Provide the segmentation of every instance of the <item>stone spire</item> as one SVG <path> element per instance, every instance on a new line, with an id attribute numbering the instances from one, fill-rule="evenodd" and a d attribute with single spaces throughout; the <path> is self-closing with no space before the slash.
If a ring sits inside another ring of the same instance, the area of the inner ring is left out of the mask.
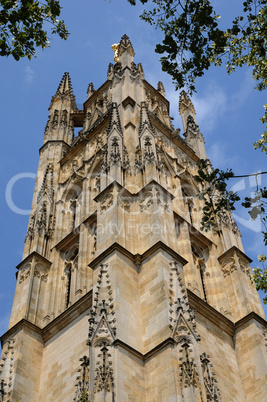
<path id="1" fill-rule="evenodd" d="M 123 35 L 117 49 L 117 56 L 120 63 L 121 61 L 122 67 L 129 66 L 130 68 L 132 61 L 133 63 L 135 53 L 129 37 L 125 34 L 126 35 Z"/>
<path id="2" fill-rule="evenodd" d="M 73 95 L 72 86 L 70 76 L 68 72 L 65 72 L 61 80 L 57 90 L 56 93 L 56 94 L 60 94 L 64 95 L 71 94 Z"/>
<path id="3" fill-rule="evenodd" d="M 73 111 L 77 109 L 75 98 L 72 87 L 70 76 L 68 72 L 65 72 L 63 76 L 57 89 L 56 93 L 51 99 L 51 103 L 49 108 L 50 110 L 52 106 L 55 101 L 60 99 L 62 102 L 66 100 L 71 101 L 71 108 Z"/>
<path id="4" fill-rule="evenodd" d="M 183 90 L 180 95 L 179 102 L 179 112 L 181 116 L 183 125 L 185 139 L 188 144 L 195 152 L 201 159 L 206 159 L 206 153 L 204 145 L 204 139 L 201 133 L 197 124 L 196 118 L 196 114 L 195 109 L 191 100 L 185 91 Z"/>
<path id="5" fill-rule="evenodd" d="M 195 109 L 192 102 L 187 93 L 183 90 L 182 90 L 180 94 L 179 101 L 179 112 L 181 116 L 182 120 L 183 127 L 184 131 L 185 132 L 187 128 L 187 120 L 189 116 L 192 116 L 196 124 L 196 119 L 195 115 L 196 115 Z"/>
<path id="6" fill-rule="evenodd" d="M 51 101 L 49 108 L 49 116 L 44 135 L 44 144 L 49 140 L 62 140 L 69 144 L 73 141 L 73 123 L 69 115 L 77 110 L 76 100 L 74 96 L 70 77 L 68 72 L 65 72 L 60 82 L 56 92 L 54 96 L 52 96 Z"/>

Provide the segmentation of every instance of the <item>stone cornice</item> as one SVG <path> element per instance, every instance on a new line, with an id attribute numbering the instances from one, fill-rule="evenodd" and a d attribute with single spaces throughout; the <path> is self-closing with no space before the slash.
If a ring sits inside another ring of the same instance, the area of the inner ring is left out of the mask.
<path id="1" fill-rule="evenodd" d="M 219 312 L 214 308 L 207 303 L 203 301 L 203 300 L 188 289 L 187 290 L 188 298 L 190 306 L 200 314 L 220 328 L 225 332 L 232 336 L 233 336 L 234 332 L 234 323 L 229 319 Z"/>
<path id="2" fill-rule="evenodd" d="M 87 107 L 90 103 L 91 103 L 104 91 L 109 87 L 112 82 L 111 80 L 107 80 L 85 101 L 83 105 L 84 109 L 85 112 Z"/>
<path id="3" fill-rule="evenodd" d="M 34 324 L 25 319 L 21 320 L 17 323 L 4 334 L 1 337 L 1 346 L 3 347 L 5 340 L 13 336 L 17 332 L 25 328 L 29 329 L 31 331 L 36 333 L 42 337 L 44 343 L 54 336 L 82 314 L 88 309 L 92 306 L 92 289 L 71 306 L 53 320 L 42 329 Z"/>
<path id="4" fill-rule="evenodd" d="M 231 248 L 226 251 L 220 256 L 219 255 L 218 259 L 220 263 L 226 258 L 231 255 L 235 252 L 245 259 L 250 263 L 253 261 L 243 252 L 238 248 L 236 246 L 232 246 Z"/>
<path id="5" fill-rule="evenodd" d="M 73 113 L 71 113 L 70 117 L 74 122 L 74 126 L 77 127 L 83 127 L 83 122 L 86 116 L 86 110 L 89 104 L 93 102 L 101 93 L 102 92 L 108 88 L 112 81 L 111 80 L 107 80 L 104 84 L 97 89 L 84 103 L 83 106 L 83 110 L 80 110 Z"/>
<path id="6" fill-rule="evenodd" d="M 34 257 L 40 258 L 42 261 L 46 266 L 49 266 L 53 263 L 47 259 L 40 254 L 35 251 L 33 251 L 16 266 L 17 270 L 18 269 L 24 264 L 28 261 L 32 259 Z"/>
<path id="7" fill-rule="evenodd" d="M 195 153 L 183 139 L 176 136 L 173 136 L 173 130 L 168 127 L 158 118 L 150 111 L 149 110 L 149 115 L 151 119 L 152 124 L 165 134 L 167 138 L 168 138 L 183 151 L 193 160 L 196 162 L 199 162 L 199 158 Z"/>
<path id="8" fill-rule="evenodd" d="M 69 243 L 73 244 L 73 242 L 79 238 L 80 226 L 79 224 L 78 228 L 74 229 L 76 230 L 70 233 L 63 239 L 56 244 L 53 248 L 60 249 L 58 250 L 66 251 L 65 249 L 71 244 Z"/>
<path id="9" fill-rule="evenodd" d="M 154 125 L 162 131 L 162 127 L 165 133 L 166 132 L 170 135 L 172 135 L 173 129 L 169 127 L 159 118 L 151 111 L 149 109 L 149 116 L 151 119 L 151 121 L 153 124 Z"/>
<path id="10" fill-rule="evenodd" d="M 82 225 L 87 225 L 85 224 L 91 225 L 95 220 L 96 222 L 97 212 L 95 211 L 90 215 L 77 226 L 74 231 L 70 233 L 58 242 L 57 244 L 52 247 L 51 251 L 55 248 L 61 250 L 62 250 L 68 245 L 73 242 L 74 239 L 79 236 L 80 230 Z"/>
<path id="11" fill-rule="evenodd" d="M 97 217 L 97 212 L 95 211 L 90 215 L 83 221 L 81 223 L 79 226 L 79 227 L 84 224 L 86 224 L 90 225 L 94 222 L 96 221 Z"/>
<path id="12" fill-rule="evenodd" d="M 11 328 L 5 333 L 1 336 L 1 346 L 3 349 L 4 342 L 9 338 L 13 336 L 14 336 L 15 333 L 18 332 L 22 329 L 28 329 L 33 332 L 37 333 L 38 335 L 42 336 L 42 329 L 39 327 L 33 324 L 27 320 L 25 319 L 23 319 L 18 322 Z"/>
<path id="13" fill-rule="evenodd" d="M 81 138 L 81 142 L 77 143 L 60 161 L 60 165 L 62 166 L 76 154 L 85 146 L 87 142 L 86 140 Z"/>
<path id="14" fill-rule="evenodd" d="M 240 328 L 250 321 L 253 320 L 257 321 L 258 322 L 262 325 L 267 329 L 267 322 L 264 318 L 260 316 L 256 313 L 254 312 L 252 312 L 250 313 L 235 323 L 235 330 L 239 329 Z"/>
<path id="15" fill-rule="evenodd" d="M 156 346 L 148 352 L 144 354 L 143 354 L 125 343 L 119 339 L 115 339 L 113 343 L 114 347 L 118 346 L 122 348 L 140 359 L 144 362 L 150 358 L 155 354 L 169 346 L 174 346 L 175 342 L 173 338 L 170 337 L 165 340 Z"/>
<path id="16" fill-rule="evenodd" d="M 60 165 L 62 166 L 63 165 L 79 152 L 88 142 L 92 140 L 92 138 L 98 134 L 104 127 L 108 125 L 109 121 L 109 117 L 110 115 L 108 110 L 106 113 L 102 115 L 99 119 L 98 118 L 92 127 L 85 132 L 80 134 L 76 137 L 77 142 L 73 144 L 72 148 L 60 161 Z"/>
<path id="17" fill-rule="evenodd" d="M 83 127 L 83 122 L 86 116 L 84 110 L 76 110 L 76 111 L 70 114 L 70 118 L 73 120 L 74 126 L 75 127 Z"/>
<path id="18" fill-rule="evenodd" d="M 43 328 L 42 333 L 43 338 L 45 343 L 54 336 L 78 317 L 92 306 L 92 290 L 91 290 L 82 297 L 71 306 L 63 312 L 52 321 Z"/>
<path id="19" fill-rule="evenodd" d="M 262 317 L 253 311 L 242 318 L 235 323 L 231 320 L 227 318 L 219 312 L 214 308 L 205 302 L 191 291 L 187 289 L 188 298 L 190 306 L 200 314 L 212 322 L 218 327 L 219 327 L 225 332 L 232 336 L 234 336 L 237 330 L 243 326 L 250 321 L 254 320 L 258 322 L 266 328 L 267 328 L 267 321 Z"/>
<path id="20" fill-rule="evenodd" d="M 89 265 L 93 269 L 97 267 L 105 258 L 115 251 L 117 251 L 139 266 L 150 256 L 155 252 L 159 250 L 165 251 L 172 256 L 172 257 L 183 265 L 186 265 L 188 262 L 181 256 L 164 243 L 160 241 L 156 243 L 142 254 L 133 254 L 119 244 L 115 242 L 108 248 L 93 260 Z"/>
<path id="21" fill-rule="evenodd" d="M 167 106 L 168 114 L 169 114 L 170 103 L 169 102 L 162 94 L 149 83 L 144 79 L 143 81 L 145 85 L 145 88 L 149 90 L 154 93 L 155 96 L 159 97 L 162 101 Z"/>
<path id="22" fill-rule="evenodd" d="M 152 180 L 143 187 L 136 193 L 132 193 L 116 181 L 114 181 L 111 183 L 94 198 L 94 201 L 98 202 L 102 199 L 105 194 L 109 192 L 112 188 L 116 188 L 122 191 L 124 196 L 130 197 L 132 198 L 136 197 L 137 198 L 145 191 L 154 185 L 155 185 L 161 189 L 164 193 L 169 195 L 172 200 L 176 197 L 155 180 Z"/>
<path id="23" fill-rule="evenodd" d="M 202 246 L 206 247 L 216 243 L 212 241 L 191 224 L 188 221 L 175 211 L 173 211 L 174 215 L 174 217 L 179 221 L 177 222 L 182 223 L 186 222 L 188 226 L 189 232 L 190 237 L 195 240 L 196 239 Z"/>
<path id="24" fill-rule="evenodd" d="M 98 202 L 102 199 L 104 195 L 110 191 L 111 189 L 116 188 L 122 191 L 123 191 L 124 195 L 128 196 L 129 197 L 133 197 L 135 194 L 130 193 L 129 191 L 116 181 L 115 180 L 112 182 L 99 193 L 94 199 L 94 201 Z"/>
<path id="25" fill-rule="evenodd" d="M 68 147 L 69 149 L 70 147 L 71 146 L 64 141 L 62 140 L 47 140 L 42 146 L 39 150 L 39 154 L 41 153 L 44 148 L 45 147 L 50 143 L 57 143 L 62 144 Z"/>

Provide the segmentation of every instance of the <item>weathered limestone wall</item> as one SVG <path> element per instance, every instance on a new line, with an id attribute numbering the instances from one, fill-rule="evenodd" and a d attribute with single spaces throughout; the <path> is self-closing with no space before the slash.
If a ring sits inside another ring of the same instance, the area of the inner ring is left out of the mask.
<path id="1" fill-rule="evenodd" d="M 127 402 L 128 401 L 146 401 L 145 371 L 143 360 L 139 357 L 133 353 L 129 352 L 120 346 L 116 346 L 115 354 L 114 358 L 115 362 L 115 401 Z"/>
<path id="2" fill-rule="evenodd" d="M 262 401 L 266 400 L 267 392 L 267 364 L 265 356 L 266 356 L 266 347 L 265 330 L 264 326 L 252 318 L 246 322 L 238 324 L 238 328 L 236 329 L 235 340 L 236 353 L 247 399 L 248 402 L 258 401 Z"/>
<path id="3" fill-rule="evenodd" d="M 135 264 L 119 252 L 115 251 L 109 255 L 109 257 L 105 259 L 100 263 L 104 265 L 107 264 L 107 269 L 110 275 L 111 287 L 111 293 L 108 297 L 112 296 L 114 300 L 114 317 L 116 320 L 116 325 L 118 338 L 130 346 L 140 351 L 142 350 L 142 336 L 140 320 L 139 290 L 138 273 Z M 93 273 L 94 283 L 94 291 L 95 291 L 100 268 L 98 266 Z M 105 296 L 100 289 L 99 299 L 100 303 Z"/>
<path id="4" fill-rule="evenodd" d="M 77 382 L 78 370 L 80 366 L 79 358 L 88 354 L 88 347 L 86 346 L 86 342 L 88 335 L 88 311 L 86 311 L 74 321 L 68 325 L 45 343 L 44 348 L 42 366 L 40 381 L 40 392 L 38 402 L 45 402 L 49 401 L 60 402 L 72 402 L 75 395 L 75 385 Z"/>
<path id="5" fill-rule="evenodd" d="M 229 401 L 242 402 L 246 400 L 246 396 L 244 390 L 243 382 L 240 375 L 240 371 L 234 347 L 231 331 L 227 332 L 223 329 L 218 316 L 218 323 L 212 322 L 202 315 L 197 313 L 196 312 L 197 330 L 201 337 L 201 341 L 199 343 L 199 348 L 200 354 L 204 352 L 210 356 L 210 361 L 213 366 L 212 371 L 215 373 L 221 395 L 222 401 Z"/>
<path id="6" fill-rule="evenodd" d="M 170 275 L 169 263 L 171 262 L 171 257 L 161 251 L 158 251 L 150 256 L 143 264 L 139 275 L 140 277 L 140 297 L 141 317 L 143 341 L 143 352 L 144 354 L 148 352 L 166 339 L 171 335 L 168 311 L 169 307 L 169 291 L 168 287 Z"/>
<path id="7" fill-rule="evenodd" d="M 160 350 L 147 359 L 145 364 L 146 380 L 146 402 L 163 401 L 170 402 L 174 401 L 181 400 L 181 391 L 179 381 L 179 376 L 178 367 L 179 363 L 177 357 L 174 353 L 173 346 L 172 345 Z"/>
<path id="8" fill-rule="evenodd" d="M 43 341 L 40 333 L 36 332 L 36 328 L 32 328 L 30 324 L 20 324 L 16 332 L 12 334 L 12 340 L 14 347 L 14 352 L 4 364 L 8 366 L 3 374 L 5 374 L 5 380 L 7 385 L 6 392 L 6 400 L 25 402 L 39 402 L 39 388 L 41 371 L 43 348 Z M 3 353 L 5 350 L 5 346 L 11 339 L 6 339 L 3 345 Z"/>

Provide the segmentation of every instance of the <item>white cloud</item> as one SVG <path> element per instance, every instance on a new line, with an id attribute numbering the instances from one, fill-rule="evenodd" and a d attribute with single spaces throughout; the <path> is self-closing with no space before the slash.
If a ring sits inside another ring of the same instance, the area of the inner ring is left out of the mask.
<path id="1" fill-rule="evenodd" d="M 207 86 L 207 87 L 203 96 L 195 95 L 191 98 L 196 111 L 196 117 L 198 126 L 199 125 L 201 132 L 205 135 L 209 134 L 215 128 L 218 123 L 220 118 L 224 115 L 225 111 L 227 110 L 228 102 L 227 96 L 224 90 L 218 85 L 214 81 Z M 174 122 L 176 126 L 182 128 L 181 120 L 177 112 L 178 108 L 179 98 L 180 92 L 173 90 L 173 84 L 170 83 L 165 86 L 167 98 L 170 102 L 171 108 L 171 113 L 175 118 Z"/>
<path id="2" fill-rule="evenodd" d="M 231 100 L 231 105 L 233 109 L 237 109 L 243 106 L 243 105 L 253 91 L 254 90 L 255 82 L 252 77 L 251 74 L 251 70 L 246 70 L 244 78 L 240 84 L 240 86 L 239 90 L 232 95 Z"/>
<path id="3" fill-rule="evenodd" d="M 210 133 L 215 127 L 219 119 L 225 112 L 227 108 L 227 97 L 225 92 L 220 86 L 213 82 L 209 84 L 203 96 L 193 95 L 192 100 L 195 107 L 196 112 L 196 116 L 197 122 L 200 127 L 201 131 L 205 133 Z"/>
<path id="4" fill-rule="evenodd" d="M 25 74 L 25 83 L 27 84 L 31 84 L 33 80 L 34 76 L 34 72 L 30 66 L 28 66 L 30 65 L 26 66 L 24 70 Z"/>

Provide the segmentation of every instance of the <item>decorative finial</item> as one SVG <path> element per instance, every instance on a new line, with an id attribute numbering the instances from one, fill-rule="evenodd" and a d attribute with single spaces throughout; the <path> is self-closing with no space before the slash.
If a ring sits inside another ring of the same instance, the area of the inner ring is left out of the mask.
<path id="1" fill-rule="evenodd" d="M 111 47 L 114 52 L 114 60 L 116 63 L 119 62 L 119 53 L 118 55 L 119 44 L 113 44 Z"/>

